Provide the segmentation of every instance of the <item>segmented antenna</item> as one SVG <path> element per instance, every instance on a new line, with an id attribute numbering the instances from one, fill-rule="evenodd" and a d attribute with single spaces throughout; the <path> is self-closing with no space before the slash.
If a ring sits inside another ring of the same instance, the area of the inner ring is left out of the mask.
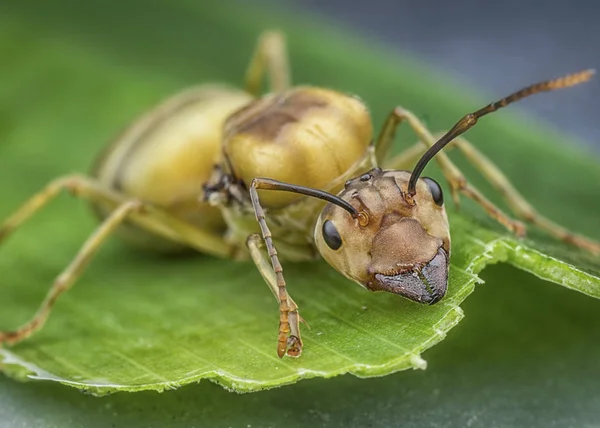
<path id="1" fill-rule="evenodd" d="M 527 97 L 542 92 L 551 91 L 576 85 L 589 81 L 596 71 L 592 69 L 588 69 L 561 77 L 534 84 L 524 88 L 463 117 L 444 135 L 432 146 L 425 153 L 417 163 L 410 177 L 407 192 L 410 197 L 416 195 L 416 184 L 418 179 L 428 162 L 451 141 L 471 128 L 477 123 L 478 119 L 484 116 L 510 104 Z"/>

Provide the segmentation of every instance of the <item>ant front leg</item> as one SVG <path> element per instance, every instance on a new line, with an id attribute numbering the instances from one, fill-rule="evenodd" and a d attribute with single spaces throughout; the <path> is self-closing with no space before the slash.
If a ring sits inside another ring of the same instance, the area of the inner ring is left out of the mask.
<path id="1" fill-rule="evenodd" d="M 298 307 L 289 296 L 286 288 L 286 284 L 283 274 L 283 269 L 278 257 L 277 251 L 273 243 L 271 233 L 266 222 L 264 211 L 260 204 L 257 189 L 276 190 L 268 180 L 257 178 L 252 181 L 250 188 L 250 195 L 256 218 L 260 226 L 262 237 L 266 246 L 268 254 L 271 260 L 271 268 L 267 267 L 260 252 L 255 235 L 251 235 L 247 242 L 253 259 L 260 272 L 278 299 L 280 315 L 279 332 L 277 354 L 281 358 L 286 354 L 293 357 L 299 357 L 303 348 L 299 330 L 300 317 L 298 313 Z"/>
<path id="2" fill-rule="evenodd" d="M 259 97 L 265 70 L 269 77 L 271 92 L 280 92 L 284 91 L 290 87 L 291 75 L 288 58 L 285 37 L 280 31 L 265 31 L 259 38 L 258 43 L 247 70 L 245 78 L 246 85 L 245 90 L 255 97 Z"/>
<path id="3" fill-rule="evenodd" d="M 287 332 L 283 332 L 286 336 L 282 336 L 282 331 L 280 327 L 280 335 L 278 343 L 278 354 L 281 358 L 280 352 L 284 352 L 287 346 L 287 356 L 297 357 L 300 356 L 302 349 L 302 343 L 300 333 L 300 321 L 305 322 L 300 316 L 298 310 L 298 306 L 286 291 L 286 297 L 289 308 L 287 314 L 289 325 L 289 339 L 287 338 Z M 263 238 L 258 234 L 251 234 L 247 240 L 247 247 L 254 262 L 261 275 L 273 293 L 280 305 L 280 315 L 281 313 L 281 300 L 279 296 L 280 288 L 278 284 L 276 273 L 261 249 L 263 246 Z"/>
<path id="4" fill-rule="evenodd" d="M 385 159 L 388 155 L 396 129 L 402 122 L 406 121 L 422 143 L 428 148 L 434 145 L 437 140 L 419 119 L 410 111 L 397 107 L 390 114 L 376 142 L 376 151 L 377 159 L 385 168 L 398 169 L 404 167 L 406 162 L 416 157 L 418 149 L 412 148 L 409 156 L 400 155 L 389 160 Z M 435 158 L 449 184 L 454 202 L 459 208 L 459 192 L 476 202 L 493 218 L 512 232 L 519 236 L 525 236 L 525 226 L 520 222 L 511 218 L 497 207 L 472 185 L 468 183 L 464 176 L 444 152 L 439 152 Z"/>

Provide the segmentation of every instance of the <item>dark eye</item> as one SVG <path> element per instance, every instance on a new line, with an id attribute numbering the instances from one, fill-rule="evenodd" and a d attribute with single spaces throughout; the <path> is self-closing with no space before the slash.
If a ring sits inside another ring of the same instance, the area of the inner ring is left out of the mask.
<path id="1" fill-rule="evenodd" d="M 342 240 L 334 224 L 329 220 L 328 220 L 323 223 L 322 231 L 324 239 L 327 245 L 333 250 L 338 250 L 342 244 Z"/>
<path id="2" fill-rule="evenodd" d="M 427 184 L 432 195 L 434 201 L 438 206 L 442 206 L 444 202 L 443 197 L 443 193 L 441 188 L 439 184 L 434 180 L 428 177 L 423 177 L 423 181 Z"/>

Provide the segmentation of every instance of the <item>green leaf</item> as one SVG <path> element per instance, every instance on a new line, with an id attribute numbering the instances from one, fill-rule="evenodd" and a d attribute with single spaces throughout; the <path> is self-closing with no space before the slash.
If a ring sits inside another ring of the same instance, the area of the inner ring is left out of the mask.
<path id="1" fill-rule="evenodd" d="M 383 428 L 398 426 L 405 428 L 435 427 L 596 427 L 600 405 L 600 341 L 590 339 L 590 331 L 600 330 L 600 313 L 597 301 L 559 287 L 549 287 L 547 283 L 503 264 L 486 269 L 483 275 L 487 282 L 463 304 L 467 316 L 444 343 L 427 352 L 429 366 L 426 371 L 408 371 L 380 378 L 358 379 L 352 376 L 342 376 L 332 379 L 312 379 L 287 388 L 279 388 L 256 394 L 231 394 L 208 382 L 160 394 L 147 391 L 134 394 L 113 394 L 99 399 L 53 383 L 16 383 L 0 377 L 0 419 L 6 426 L 29 428 L 83 427 L 87 428 L 124 427 L 132 428 L 247 427 L 360 427 Z"/>
<path id="2" fill-rule="evenodd" d="M 54 380 L 101 395 L 115 391 L 164 390 L 207 378 L 235 391 L 255 391 L 314 377 L 329 377 L 349 372 L 358 376 L 377 376 L 412 367 L 425 368 L 421 353 L 441 340 L 464 315 L 459 305 L 472 291 L 485 264 L 506 261 L 543 278 L 600 298 L 599 260 L 534 231 L 526 241 L 517 240 L 482 215 L 480 209 L 466 202 L 460 214 L 450 209 L 453 249 L 449 295 L 433 308 L 417 305 L 394 296 L 369 293 L 351 284 L 323 263 L 285 265 L 290 290 L 312 328 L 304 331 L 306 346 L 303 358 L 279 360 L 275 354 L 277 312 L 274 299 L 251 264 L 200 257 L 177 259 L 136 252 L 117 242 L 109 242 L 73 290 L 58 302 L 44 330 L 13 348 L 0 350 L 2 371 L 15 378 Z M 101 6 L 61 0 L 50 5 L 22 2 L 5 6 L 6 13 L 0 16 L 0 50 L 6 52 L 0 85 L 0 195 L 0 217 L 6 216 L 26 197 L 52 178 L 88 164 L 98 150 L 127 122 L 161 98 L 185 86 L 206 81 L 239 82 L 257 34 L 274 23 L 288 33 L 295 80 L 359 93 L 372 107 L 376 125 L 393 105 L 401 104 L 421 115 L 427 113 L 432 129 L 445 129 L 464 113 L 485 102 L 448 90 L 449 85 L 404 57 L 401 61 L 388 51 L 345 36 L 340 38 L 322 24 L 295 24 L 289 17 L 271 16 L 259 10 L 233 9 L 227 2 L 208 6 L 184 1 L 168 5 L 144 1 L 128 0 L 119 4 L 119 14 Z M 565 140 L 500 112 L 470 132 L 469 138 L 500 165 L 539 209 L 552 218 L 598 238 L 596 184 L 600 179 L 595 160 L 573 152 L 564 153 Z M 29 319 L 55 276 L 70 259 L 95 225 L 83 204 L 63 197 L 26 225 L 0 249 L 1 295 L 0 326 L 10 328 Z M 405 130 L 399 134 L 398 150 L 416 139 Z M 475 184 L 487 191 L 491 190 L 466 167 Z"/>

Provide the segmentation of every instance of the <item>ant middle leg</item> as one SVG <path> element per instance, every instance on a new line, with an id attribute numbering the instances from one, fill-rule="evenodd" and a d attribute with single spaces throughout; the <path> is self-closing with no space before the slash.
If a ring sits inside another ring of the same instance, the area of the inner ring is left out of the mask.
<path id="1" fill-rule="evenodd" d="M 459 136 L 448 145 L 447 149 L 458 148 L 466 158 L 503 197 L 510 209 L 516 217 L 545 231 L 557 238 L 567 243 L 578 247 L 595 254 L 600 253 L 600 243 L 574 233 L 540 214 L 522 195 L 502 172 L 497 165 L 493 162 L 466 139 Z M 444 133 L 431 134 L 420 121 L 409 112 L 403 111 L 402 114 L 393 113 L 388 122 L 401 122 L 400 118 L 405 117 L 420 138 L 420 142 L 412 146 L 395 156 L 383 161 L 384 166 L 396 169 L 405 169 L 410 170 L 431 144 L 439 139 Z M 452 188 L 452 182 L 458 183 L 457 189 L 478 202 L 482 195 L 471 186 L 467 189 L 461 188 L 461 174 L 452 171 L 453 165 L 450 161 L 450 170 L 455 181 L 448 180 Z M 443 153 L 437 153 L 439 158 L 448 157 Z M 490 202 L 490 210 L 495 208 Z"/>
<path id="2" fill-rule="evenodd" d="M 459 149 L 466 158 L 486 179 L 503 197 L 510 209 L 516 216 L 524 221 L 544 230 L 559 239 L 567 243 L 581 248 L 595 254 L 600 254 L 600 243 L 574 233 L 538 213 L 536 209 L 529 203 L 502 172 L 497 165 L 481 152 L 472 144 L 462 137 L 458 137 L 450 144 Z"/>

